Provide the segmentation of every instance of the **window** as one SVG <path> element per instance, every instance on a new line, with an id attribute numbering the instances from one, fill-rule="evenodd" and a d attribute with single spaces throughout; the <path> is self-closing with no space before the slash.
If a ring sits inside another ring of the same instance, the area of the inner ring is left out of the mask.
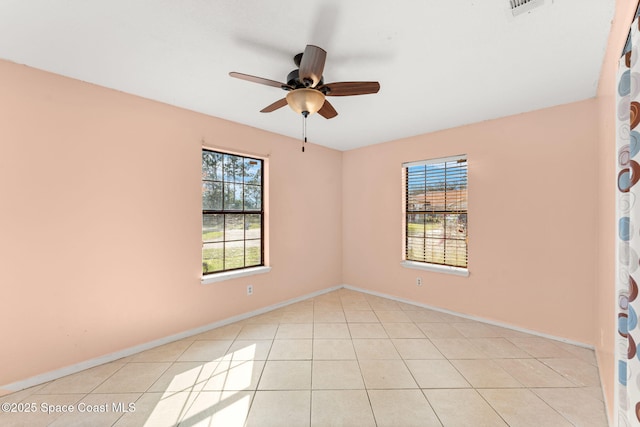
<path id="1" fill-rule="evenodd" d="M 203 149 L 202 154 L 202 237 L 203 244 L 202 257 L 203 275 L 264 265 L 264 251 L 263 170 L 263 160 Z"/>
<path id="2" fill-rule="evenodd" d="M 467 163 L 466 156 L 450 157 L 402 164 L 405 170 L 405 209 L 406 213 L 405 244 L 405 260 L 416 262 L 463 268 L 467 268 Z"/>

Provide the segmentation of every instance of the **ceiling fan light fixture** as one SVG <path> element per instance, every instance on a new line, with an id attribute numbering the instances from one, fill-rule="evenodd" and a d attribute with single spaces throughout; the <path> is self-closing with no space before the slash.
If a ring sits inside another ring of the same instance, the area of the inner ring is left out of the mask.
<path id="1" fill-rule="evenodd" d="M 299 114 L 303 114 L 303 112 L 308 112 L 308 114 L 313 114 L 321 109 L 325 101 L 325 95 L 318 90 L 305 88 L 299 88 L 301 89 L 296 89 L 289 92 L 286 97 L 286 101 L 293 111 Z"/>

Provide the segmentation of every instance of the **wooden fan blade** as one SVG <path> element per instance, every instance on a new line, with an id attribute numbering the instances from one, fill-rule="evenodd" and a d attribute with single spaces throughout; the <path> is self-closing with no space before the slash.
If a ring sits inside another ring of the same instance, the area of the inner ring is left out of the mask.
<path id="1" fill-rule="evenodd" d="M 303 54 L 302 57 L 299 69 L 299 77 L 302 82 L 304 82 L 307 87 L 315 87 L 321 80 L 326 58 L 326 51 L 314 45 L 307 45 Z"/>
<path id="2" fill-rule="evenodd" d="M 318 110 L 318 114 L 327 119 L 335 118 L 338 114 L 332 105 L 325 99 L 324 103 L 320 110 Z"/>
<path id="3" fill-rule="evenodd" d="M 283 107 L 283 106 L 287 105 L 287 101 L 285 97 L 281 99 L 260 110 L 260 112 L 265 113 L 271 112 Z"/>
<path id="4" fill-rule="evenodd" d="M 377 82 L 339 82 L 335 83 L 330 83 L 317 88 L 321 90 L 328 87 L 329 91 L 325 94 L 328 96 L 348 96 L 368 94 L 373 94 L 378 92 L 380 88 L 380 84 Z"/>
<path id="5" fill-rule="evenodd" d="M 268 79 L 263 78 L 241 73 L 235 72 L 231 72 L 228 74 L 232 77 L 256 83 L 275 87 L 280 88 L 286 88 L 291 87 L 287 85 L 287 84 Z"/>

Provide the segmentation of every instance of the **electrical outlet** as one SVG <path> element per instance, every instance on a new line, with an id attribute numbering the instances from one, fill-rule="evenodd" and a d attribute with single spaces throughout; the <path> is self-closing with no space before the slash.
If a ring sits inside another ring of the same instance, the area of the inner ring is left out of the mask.
<path id="1" fill-rule="evenodd" d="M 247 285 L 247 295 L 252 295 L 253 293 L 253 285 Z"/>
<path id="2" fill-rule="evenodd" d="M 422 286 L 423 282 L 422 281 L 422 277 L 417 277 L 416 280 L 416 285 L 418 286 Z"/>

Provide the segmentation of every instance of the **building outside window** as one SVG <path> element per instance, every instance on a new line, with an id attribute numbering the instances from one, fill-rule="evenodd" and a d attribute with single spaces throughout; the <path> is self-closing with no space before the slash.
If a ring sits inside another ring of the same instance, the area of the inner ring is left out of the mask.
<path id="1" fill-rule="evenodd" d="M 466 268 L 468 263 L 467 202 L 467 160 L 465 155 L 407 163 L 403 164 L 405 175 L 405 260 L 428 264 Z"/>

